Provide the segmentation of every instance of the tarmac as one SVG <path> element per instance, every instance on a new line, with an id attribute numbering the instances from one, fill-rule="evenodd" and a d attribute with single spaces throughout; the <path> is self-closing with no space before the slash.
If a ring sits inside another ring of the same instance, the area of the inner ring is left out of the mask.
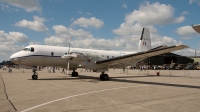
<path id="1" fill-rule="evenodd" d="M 129 70 L 124 72 L 120 69 L 111 69 L 107 72 L 110 77 L 110 81 L 100 81 L 99 78 L 100 73 L 89 72 L 79 69 L 79 77 L 70 77 L 58 70 L 54 73 L 48 73 L 46 69 L 37 72 L 39 75 L 38 80 L 32 80 L 32 71 L 27 69 L 13 69 L 12 73 L 8 73 L 8 71 L 0 69 L 0 112 L 13 112 L 17 111 L 24 112 L 90 112 L 200 112 L 200 71 L 195 70 L 191 71 L 181 70 L 159 70 L 161 71 L 151 70 L 142 71 L 138 70 Z"/>

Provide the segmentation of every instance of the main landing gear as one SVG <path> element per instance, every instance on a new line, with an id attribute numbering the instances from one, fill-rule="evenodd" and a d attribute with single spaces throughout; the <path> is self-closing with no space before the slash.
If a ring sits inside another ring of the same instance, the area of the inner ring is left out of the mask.
<path id="1" fill-rule="evenodd" d="M 101 81 L 105 81 L 109 80 L 109 77 L 107 73 L 106 75 L 103 71 L 100 75 L 100 79 Z"/>
<path id="2" fill-rule="evenodd" d="M 78 71 L 77 73 L 74 69 L 71 75 L 73 77 L 78 77 Z"/>

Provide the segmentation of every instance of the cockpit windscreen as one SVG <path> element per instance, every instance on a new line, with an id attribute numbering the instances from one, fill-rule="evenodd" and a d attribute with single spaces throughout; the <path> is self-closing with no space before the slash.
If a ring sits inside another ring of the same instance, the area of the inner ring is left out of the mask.
<path id="1" fill-rule="evenodd" d="M 34 48 L 32 47 L 28 48 L 25 48 L 21 51 L 25 51 L 34 52 Z"/>

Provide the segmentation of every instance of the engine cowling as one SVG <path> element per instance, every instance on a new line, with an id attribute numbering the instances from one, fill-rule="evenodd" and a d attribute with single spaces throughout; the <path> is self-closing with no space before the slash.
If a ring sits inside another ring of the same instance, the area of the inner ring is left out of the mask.
<path id="1" fill-rule="evenodd" d="M 74 52 L 69 53 L 71 54 L 66 54 L 61 57 L 62 58 L 67 58 L 74 61 L 83 61 L 87 60 L 86 56 L 82 53 Z"/>

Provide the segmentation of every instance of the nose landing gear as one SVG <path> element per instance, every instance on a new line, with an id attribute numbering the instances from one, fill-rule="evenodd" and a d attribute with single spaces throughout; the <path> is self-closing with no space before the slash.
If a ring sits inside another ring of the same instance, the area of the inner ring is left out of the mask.
<path id="1" fill-rule="evenodd" d="M 35 69 L 33 69 L 33 73 L 32 78 L 33 80 L 37 80 L 38 79 L 38 75 Z"/>

